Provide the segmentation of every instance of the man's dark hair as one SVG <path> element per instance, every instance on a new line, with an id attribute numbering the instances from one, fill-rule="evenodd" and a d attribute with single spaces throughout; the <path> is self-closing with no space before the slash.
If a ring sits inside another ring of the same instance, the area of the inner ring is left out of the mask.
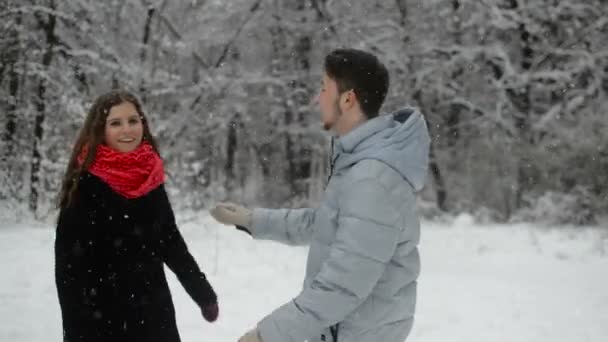
<path id="1" fill-rule="evenodd" d="M 339 94 L 352 89 L 357 97 L 362 111 L 370 119 L 377 116 L 388 91 L 389 83 L 389 76 L 386 67 L 380 62 L 376 56 L 364 51 L 353 49 L 337 49 L 326 55 L 324 63 L 324 68 L 327 76 L 336 82 Z"/>

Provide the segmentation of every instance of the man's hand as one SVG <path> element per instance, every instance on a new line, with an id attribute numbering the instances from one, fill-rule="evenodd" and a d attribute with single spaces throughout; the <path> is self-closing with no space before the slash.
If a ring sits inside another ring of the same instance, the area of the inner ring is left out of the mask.
<path id="1" fill-rule="evenodd" d="M 211 216 L 219 222 L 228 225 L 242 226 L 243 227 L 249 228 L 251 224 L 251 219 L 252 211 L 242 206 L 232 203 L 218 203 L 215 207 L 210 210 Z"/>
<path id="2" fill-rule="evenodd" d="M 238 342 L 263 342 L 257 330 L 258 329 L 254 329 L 247 332 L 247 333 L 240 338 L 239 338 Z"/>

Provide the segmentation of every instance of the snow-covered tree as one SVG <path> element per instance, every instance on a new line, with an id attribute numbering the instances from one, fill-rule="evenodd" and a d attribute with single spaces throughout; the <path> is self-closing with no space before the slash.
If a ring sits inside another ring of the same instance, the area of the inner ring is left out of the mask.
<path id="1" fill-rule="evenodd" d="M 433 139 L 429 184 L 421 199 L 431 204 L 431 211 L 478 212 L 499 220 L 518 218 L 534 219 L 551 201 L 574 212 L 571 221 L 592 221 L 595 215 L 608 213 L 605 188 L 608 163 L 607 121 L 603 109 L 606 105 L 608 54 L 602 44 L 607 40 L 608 7 L 600 0 L 555 1 L 487 0 L 302 1 L 254 0 L 173 2 L 166 0 L 99 1 L 7 0 L 0 2 L 0 140 L 0 202 L 41 215 L 52 214 L 54 199 L 73 140 L 94 97 L 114 87 L 128 88 L 141 96 L 169 173 L 169 183 L 179 205 L 202 208 L 211 200 L 226 198 L 259 205 L 299 205 L 314 201 L 321 195 L 326 179 L 328 141 L 319 128 L 319 116 L 311 100 L 316 95 L 324 55 L 337 47 L 361 48 L 375 53 L 388 65 L 392 84 L 383 111 L 388 112 L 407 104 L 419 107 L 426 116 Z"/>

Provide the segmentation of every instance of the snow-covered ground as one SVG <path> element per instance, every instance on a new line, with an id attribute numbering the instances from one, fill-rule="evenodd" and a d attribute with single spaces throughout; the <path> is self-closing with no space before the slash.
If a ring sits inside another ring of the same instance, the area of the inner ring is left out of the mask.
<path id="1" fill-rule="evenodd" d="M 468 217 L 463 216 L 450 223 L 424 223 L 421 247 L 423 269 L 419 284 L 419 302 L 415 327 L 408 341 L 440 342 L 515 342 L 601 342 L 608 341 L 608 229 L 544 229 L 525 225 L 503 226 L 481 226 L 472 224 Z M 217 290 L 220 300 L 220 320 L 215 324 L 206 323 L 193 303 L 170 272 L 170 282 L 175 302 L 179 327 L 183 342 L 210 341 L 214 342 L 233 341 L 265 315 L 298 293 L 303 275 L 306 249 L 289 247 L 270 242 L 255 242 L 246 235 L 215 223 L 204 213 L 198 217 L 183 217 L 182 231 L 193 253 Z M 61 341 L 61 324 L 53 277 L 53 249 L 54 231 L 51 226 L 38 223 L 26 224 L 0 224 L 0 341 Z"/>

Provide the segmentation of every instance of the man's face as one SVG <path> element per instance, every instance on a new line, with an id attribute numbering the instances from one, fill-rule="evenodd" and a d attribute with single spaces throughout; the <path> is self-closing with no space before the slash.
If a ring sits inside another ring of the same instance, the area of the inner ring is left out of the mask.
<path id="1" fill-rule="evenodd" d="M 317 99 L 321 115 L 321 120 L 325 130 L 330 130 L 335 125 L 342 113 L 342 112 L 339 106 L 339 96 L 336 82 L 325 74 L 324 73 L 321 86 Z"/>

